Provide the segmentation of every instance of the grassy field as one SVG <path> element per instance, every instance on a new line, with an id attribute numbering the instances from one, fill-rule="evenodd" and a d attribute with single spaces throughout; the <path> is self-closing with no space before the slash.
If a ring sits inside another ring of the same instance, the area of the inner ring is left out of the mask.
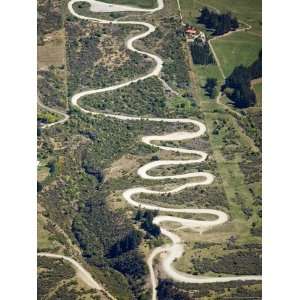
<path id="1" fill-rule="evenodd" d="M 210 100 L 210 99 L 203 88 L 206 84 L 207 78 L 216 78 L 218 83 L 218 89 L 220 88 L 223 83 L 223 80 L 220 72 L 217 66 L 218 65 L 194 65 L 193 68 L 196 75 L 197 80 L 197 84 L 200 88 L 201 98 L 203 99 Z"/>
<path id="2" fill-rule="evenodd" d="M 219 59 L 226 77 L 232 72 L 235 67 L 241 64 L 247 66 L 251 65 L 256 59 L 261 48 L 261 39 L 259 36 L 253 35 L 248 32 L 237 32 L 223 38 L 218 39 L 213 41 L 212 44 Z"/>
<path id="3" fill-rule="evenodd" d="M 262 83 L 261 81 L 256 83 L 253 86 L 254 91 L 255 91 L 257 102 L 257 106 L 261 107 L 262 103 Z"/>

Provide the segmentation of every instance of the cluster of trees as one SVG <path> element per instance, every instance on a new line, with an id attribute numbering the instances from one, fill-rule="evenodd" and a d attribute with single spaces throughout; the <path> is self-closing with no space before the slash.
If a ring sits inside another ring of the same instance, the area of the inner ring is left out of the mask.
<path id="1" fill-rule="evenodd" d="M 227 76 L 224 86 L 222 88 L 226 93 L 229 98 L 233 101 L 236 107 L 241 108 L 246 108 L 255 105 L 256 101 L 256 97 L 254 92 L 251 88 L 251 80 L 258 78 L 262 76 L 262 55 L 261 50 L 258 58 L 250 67 L 246 67 L 242 65 L 235 68 L 228 78 Z"/>
<path id="2" fill-rule="evenodd" d="M 191 53 L 194 65 L 195 64 L 199 64 L 203 65 L 214 64 L 215 62 L 213 55 L 210 50 L 210 48 L 207 41 L 204 42 L 200 39 L 196 39 L 190 44 Z"/>
<path id="3" fill-rule="evenodd" d="M 192 299 L 187 292 L 185 292 L 177 288 L 171 280 L 160 280 L 157 289 L 157 296 L 159 300 L 192 300 Z"/>
<path id="4" fill-rule="evenodd" d="M 120 255 L 128 251 L 136 249 L 140 243 L 142 239 L 142 235 L 140 232 L 136 231 L 131 231 L 122 239 L 114 244 L 112 248 L 110 250 L 109 254 L 111 257 L 115 257 Z"/>
<path id="5" fill-rule="evenodd" d="M 138 293 L 142 290 L 144 283 L 144 276 L 146 275 L 147 269 L 145 263 L 145 259 L 136 249 L 134 250 L 125 252 L 110 261 L 110 265 L 115 269 L 125 275 L 134 292 L 136 291 Z"/>
<path id="6" fill-rule="evenodd" d="M 139 253 L 138 246 L 142 239 L 142 233 L 133 228 L 126 220 L 125 216 L 118 212 L 112 212 L 105 204 L 105 200 L 104 196 L 101 192 L 91 199 L 87 200 L 85 204 L 80 209 L 78 213 L 75 217 L 72 224 L 72 231 L 82 250 L 83 255 L 90 264 L 100 268 L 112 268 L 118 271 L 126 277 L 132 289 L 138 293 L 142 289 L 144 277 L 146 273 L 146 267 L 144 257 Z"/>
<path id="7" fill-rule="evenodd" d="M 213 29 L 214 31 L 214 35 L 222 35 L 230 31 L 235 30 L 239 27 L 239 24 L 236 17 L 233 17 L 230 12 L 224 13 L 225 14 L 220 14 L 212 10 L 210 10 L 206 7 L 204 7 L 201 11 L 201 15 L 197 18 L 198 22 L 198 23 L 203 24 L 209 29 Z"/>
<path id="8" fill-rule="evenodd" d="M 217 87 L 217 79 L 215 78 L 207 78 L 206 84 L 205 84 L 204 88 L 206 92 L 206 93 L 211 99 L 215 99 L 216 98 L 218 94 Z"/>
<path id="9" fill-rule="evenodd" d="M 152 236 L 156 237 L 160 235 L 160 227 L 155 224 L 153 224 L 153 219 L 158 215 L 158 211 L 153 211 L 147 210 L 143 212 L 140 208 L 139 208 L 136 214 L 135 219 L 136 221 L 140 221 L 141 222 L 141 226 L 146 232 Z"/>

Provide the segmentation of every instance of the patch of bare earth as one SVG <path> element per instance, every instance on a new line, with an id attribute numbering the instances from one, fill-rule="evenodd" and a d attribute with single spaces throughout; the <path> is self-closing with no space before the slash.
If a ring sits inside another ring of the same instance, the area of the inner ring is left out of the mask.
<path id="1" fill-rule="evenodd" d="M 40 46 L 38 46 L 37 52 L 38 70 L 42 70 L 40 69 L 47 70 L 50 65 L 59 66 L 64 65 L 65 63 L 65 35 L 64 30 L 60 30 L 45 35 L 43 39 L 44 45 Z"/>
<path id="2" fill-rule="evenodd" d="M 105 171 L 107 179 L 112 178 L 116 178 L 124 176 L 129 174 L 136 170 L 140 165 L 137 158 L 132 155 L 128 154 L 123 156 L 118 160 L 113 163 L 110 168 L 106 169 Z"/>

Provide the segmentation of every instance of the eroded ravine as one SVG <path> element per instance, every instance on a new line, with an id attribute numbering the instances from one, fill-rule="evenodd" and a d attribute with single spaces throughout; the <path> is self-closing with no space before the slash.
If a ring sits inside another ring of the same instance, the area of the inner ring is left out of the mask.
<path id="1" fill-rule="evenodd" d="M 206 172 L 195 172 L 178 175 L 162 176 L 152 176 L 147 173 L 152 169 L 166 165 L 182 165 L 200 163 L 204 161 L 207 157 L 206 153 L 201 151 L 175 147 L 170 147 L 158 145 L 154 143 L 158 141 L 163 142 L 188 140 L 198 138 L 205 133 L 206 129 L 204 124 L 196 120 L 188 119 L 147 118 L 140 116 L 127 116 L 116 113 L 112 114 L 90 111 L 81 107 L 78 102 L 84 96 L 116 90 L 153 76 L 159 77 L 163 66 L 163 62 L 161 58 L 153 54 L 134 48 L 133 44 L 136 40 L 144 38 L 155 31 L 155 27 L 151 24 L 145 22 L 135 21 L 111 21 L 80 15 L 74 11 L 73 4 L 77 2 L 84 2 L 81 0 L 73 0 L 68 3 L 68 8 L 72 15 L 78 18 L 100 23 L 105 24 L 120 24 L 141 25 L 147 28 L 147 31 L 130 38 L 126 43 L 126 47 L 130 50 L 147 56 L 153 59 L 156 64 L 153 70 L 148 74 L 124 83 L 113 85 L 109 87 L 89 90 L 77 93 L 71 99 L 72 104 L 85 113 L 95 115 L 101 115 L 112 118 L 123 120 L 146 120 L 154 122 L 160 122 L 182 124 L 191 124 L 198 129 L 192 132 L 184 131 L 180 131 L 169 134 L 162 135 L 144 136 L 141 142 L 166 151 L 170 151 L 185 154 L 192 154 L 198 157 L 197 159 L 182 160 L 161 160 L 149 163 L 143 166 L 138 169 L 138 174 L 141 178 L 155 180 L 162 182 L 166 179 L 199 178 L 199 181 L 187 183 L 180 185 L 174 189 L 167 191 L 156 191 L 143 187 L 131 188 L 123 192 L 123 196 L 127 203 L 133 206 L 151 210 L 159 210 L 159 212 L 181 213 L 183 217 L 176 217 L 168 215 L 157 215 L 152 222 L 161 227 L 161 233 L 170 239 L 172 243 L 154 249 L 148 258 L 147 262 L 150 272 L 152 287 L 152 300 L 156 299 L 156 291 L 157 281 L 153 267 L 153 259 L 164 251 L 164 256 L 162 259 L 162 267 L 167 276 L 177 281 L 189 283 L 199 283 L 222 282 L 241 280 L 260 280 L 261 276 L 254 275 L 250 276 L 212 277 L 196 276 L 192 276 L 188 274 L 177 271 L 173 266 L 174 260 L 180 258 L 184 252 L 184 247 L 182 239 L 176 234 L 163 227 L 163 222 L 175 222 L 182 228 L 189 229 L 201 233 L 216 226 L 224 224 L 228 219 L 228 215 L 220 210 L 208 209 L 183 208 L 179 209 L 159 206 L 142 203 L 134 200 L 133 196 L 141 193 L 148 194 L 161 194 L 184 192 L 185 189 L 201 185 L 210 185 L 214 180 L 214 176 Z M 90 6 L 90 10 L 94 12 L 135 11 L 151 13 L 163 9 L 164 5 L 163 0 L 158 0 L 158 6 L 153 9 L 143 9 L 120 5 L 109 4 L 93 0 L 85 0 Z M 206 221 L 202 221 L 194 219 L 184 218 L 185 213 L 192 214 L 209 214 L 215 216 L 214 220 Z"/>

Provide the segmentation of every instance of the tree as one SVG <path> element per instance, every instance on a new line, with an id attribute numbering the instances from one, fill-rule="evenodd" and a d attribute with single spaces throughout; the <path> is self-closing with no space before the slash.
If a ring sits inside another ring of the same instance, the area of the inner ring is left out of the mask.
<path id="1" fill-rule="evenodd" d="M 142 219 L 142 214 L 143 216 L 141 208 L 139 207 L 135 217 L 135 220 L 138 221 Z"/>
<path id="2" fill-rule="evenodd" d="M 41 192 L 43 188 L 43 186 L 38 180 L 37 182 L 37 192 Z"/>
<path id="3" fill-rule="evenodd" d="M 156 155 L 154 155 L 151 157 L 151 161 L 158 161 L 159 159 L 160 158 Z"/>
<path id="4" fill-rule="evenodd" d="M 207 94 L 211 99 L 215 99 L 216 98 L 218 93 L 217 88 L 217 79 L 215 78 L 207 78 L 206 84 L 205 84 L 204 88 Z"/>
<path id="5" fill-rule="evenodd" d="M 49 171 L 51 174 L 51 175 L 55 174 L 56 170 L 57 170 L 56 163 L 55 161 L 52 161 L 48 163 Z"/>
<path id="6" fill-rule="evenodd" d="M 42 133 L 42 131 L 41 127 L 37 127 L 37 136 L 40 137 Z"/>
<path id="7" fill-rule="evenodd" d="M 206 83 L 205 88 L 210 90 L 214 88 L 217 84 L 217 79 L 215 78 L 207 78 L 207 82 Z"/>

